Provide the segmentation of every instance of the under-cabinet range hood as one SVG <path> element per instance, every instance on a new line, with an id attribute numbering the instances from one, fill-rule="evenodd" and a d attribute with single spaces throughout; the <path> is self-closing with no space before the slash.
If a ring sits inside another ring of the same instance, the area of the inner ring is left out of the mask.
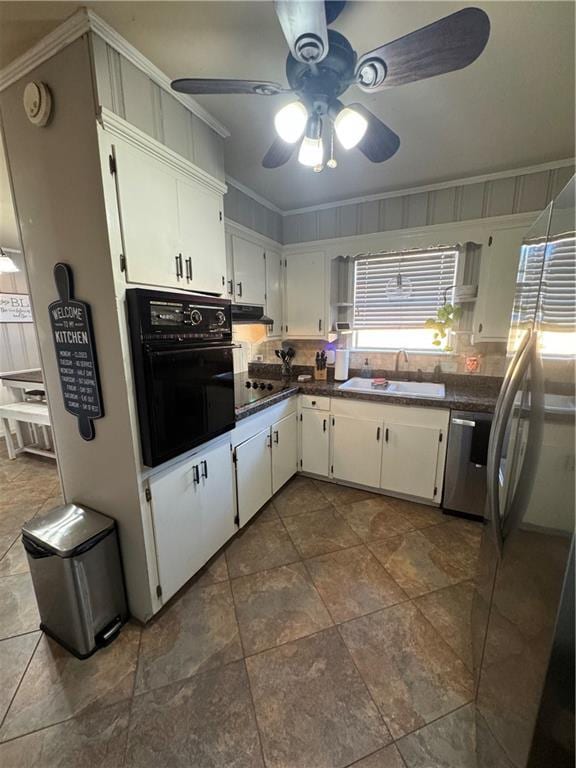
<path id="1" fill-rule="evenodd" d="M 256 324 L 273 325 L 274 321 L 272 319 L 265 315 L 263 306 L 257 305 L 248 305 L 232 304 L 232 320 L 233 324 Z"/>

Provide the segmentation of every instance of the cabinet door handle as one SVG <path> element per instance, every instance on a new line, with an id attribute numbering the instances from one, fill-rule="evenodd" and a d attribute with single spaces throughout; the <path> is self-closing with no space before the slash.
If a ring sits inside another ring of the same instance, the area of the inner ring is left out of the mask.
<path id="1" fill-rule="evenodd" d="M 200 481 L 200 479 L 198 465 L 194 465 L 193 468 L 193 480 L 194 484 L 198 484 Z"/>
<path id="2" fill-rule="evenodd" d="M 324 419 L 323 422 L 323 432 L 326 432 L 327 426 L 327 419 Z"/>
<path id="3" fill-rule="evenodd" d="M 316 401 L 311 401 L 311 405 L 314 406 L 316 406 Z"/>
<path id="4" fill-rule="evenodd" d="M 192 259 L 193 258 L 189 257 L 185 260 L 186 266 L 186 277 L 188 281 L 192 281 Z"/>
<path id="5" fill-rule="evenodd" d="M 208 474 L 207 461 L 202 459 L 201 463 L 202 471 L 202 477 L 206 479 L 208 478 Z"/>
<path id="6" fill-rule="evenodd" d="M 376 438 L 378 442 L 380 439 L 381 429 L 379 426 L 377 429 L 377 433 Z"/>
<path id="7" fill-rule="evenodd" d="M 388 443 L 389 439 L 389 430 L 387 427 L 385 430 L 385 442 Z"/>
<path id="8" fill-rule="evenodd" d="M 274 433 L 274 441 L 277 445 L 279 442 L 279 434 L 277 430 L 275 430 Z"/>
<path id="9" fill-rule="evenodd" d="M 242 289 L 242 282 L 238 282 L 237 284 L 238 294 L 239 297 L 242 297 L 243 294 Z"/>
<path id="10" fill-rule="evenodd" d="M 266 445 L 269 449 L 270 448 L 272 444 L 271 436 L 269 433 L 267 436 L 267 441 Z"/>
<path id="11" fill-rule="evenodd" d="M 319 319 L 318 324 L 318 329 L 320 333 L 322 330 L 322 319 Z"/>
<path id="12" fill-rule="evenodd" d="M 233 280 L 228 280 L 228 293 L 229 295 L 233 295 Z"/>
<path id="13" fill-rule="evenodd" d="M 183 277 L 183 269 L 182 254 L 180 253 L 175 257 L 176 267 L 176 275 L 177 279 Z"/>

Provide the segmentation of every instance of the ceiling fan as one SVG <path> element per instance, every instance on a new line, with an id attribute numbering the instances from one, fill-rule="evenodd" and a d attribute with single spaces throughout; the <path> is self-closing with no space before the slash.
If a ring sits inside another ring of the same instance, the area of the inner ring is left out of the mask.
<path id="1" fill-rule="evenodd" d="M 346 37 L 328 27 L 340 14 L 347 3 L 343 0 L 275 0 L 275 10 L 290 50 L 286 63 L 286 74 L 290 87 L 286 88 L 275 82 L 225 79 L 183 78 L 172 81 L 172 89 L 185 94 L 255 94 L 265 96 L 293 93 L 299 98 L 285 106 L 276 114 L 274 122 L 278 135 L 261 162 L 265 168 L 277 168 L 287 162 L 300 141 L 298 160 L 318 171 L 324 168 L 324 130 L 329 128 L 330 158 L 325 165 L 336 167 L 333 150 L 335 133 L 340 145 L 346 150 L 356 147 L 372 162 L 379 163 L 392 157 L 399 148 L 400 140 L 396 133 L 360 103 L 344 106 L 339 97 L 353 84 L 368 94 L 464 68 L 473 62 L 484 50 L 490 34 L 490 20 L 483 10 L 473 7 L 463 9 L 358 57 Z"/>

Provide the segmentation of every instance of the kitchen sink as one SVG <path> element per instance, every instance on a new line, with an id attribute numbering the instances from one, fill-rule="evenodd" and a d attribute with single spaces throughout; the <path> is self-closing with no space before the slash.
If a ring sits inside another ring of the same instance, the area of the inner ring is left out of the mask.
<path id="1" fill-rule="evenodd" d="M 445 385 L 441 383 L 406 381 L 387 380 L 384 384 L 381 379 L 375 379 L 355 377 L 338 386 L 339 390 L 354 392 L 387 395 L 441 399 L 445 397 Z"/>

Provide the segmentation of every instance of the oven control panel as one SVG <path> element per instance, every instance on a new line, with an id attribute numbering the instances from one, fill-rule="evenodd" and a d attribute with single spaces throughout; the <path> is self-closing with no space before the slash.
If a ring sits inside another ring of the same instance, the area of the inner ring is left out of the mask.
<path id="1" fill-rule="evenodd" d="M 224 299 L 194 296 L 189 298 L 178 294 L 151 292 L 139 289 L 132 289 L 129 301 L 131 308 L 131 326 L 135 322 L 139 328 L 141 340 L 173 340 L 180 341 L 187 340 L 196 342 L 204 340 L 227 341 L 232 338 L 231 303 Z"/>

